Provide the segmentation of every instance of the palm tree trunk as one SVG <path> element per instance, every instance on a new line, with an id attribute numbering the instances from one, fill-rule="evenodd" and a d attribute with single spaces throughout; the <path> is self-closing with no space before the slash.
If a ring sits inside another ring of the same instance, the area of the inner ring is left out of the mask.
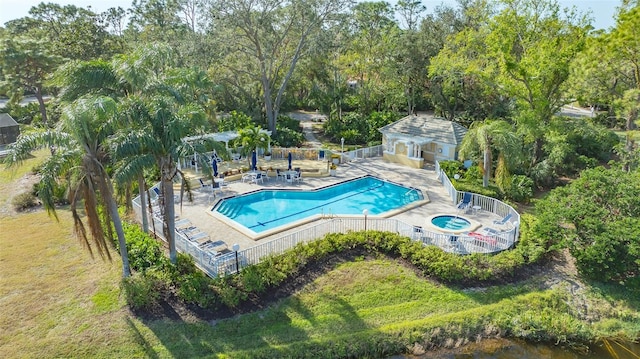
<path id="1" fill-rule="evenodd" d="M 164 196 L 165 216 L 164 214 L 165 222 L 165 229 L 166 227 L 165 236 L 169 244 L 169 254 L 171 263 L 176 264 L 177 258 L 175 238 L 175 211 L 173 191 L 173 182 L 169 179 L 163 176 L 162 179 L 162 184 Z"/>
<path id="2" fill-rule="evenodd" d="M 489 183 L 490 173 L 492 164 L 491 163 L 491 150 L 490 146 L 486 146 L 484 150 L 484 154 L 483 158 L 484 164 L 483 183 L 483 187 L 488 187 Z"/>
<path id="3" fill-rule="evenodd" d="M 147 200 L 146 199 L 146 186 L 144 177 L 141 173 L 138 177 L 138 183 L 140 200 L 142 228 L 145 233 L 148 233 L 149 229 L 148 220 L 148 214 L 146 204 Z"/>
<path id="4" fill-rule="evenodd" d="M 107 179 L 106 187 L 110 193 L 105 193 L 104 199 L 108 207 L 111 217 L 118 239 L 120 251 L 123 267 L 123 278 L 129 277 L 131 273 L 128 258 L 128 254 L 124 232 L 120 216 L 118 212 L 117 205 L 113 197 L 113 189 L 111 184 L 109 180 Z"/>

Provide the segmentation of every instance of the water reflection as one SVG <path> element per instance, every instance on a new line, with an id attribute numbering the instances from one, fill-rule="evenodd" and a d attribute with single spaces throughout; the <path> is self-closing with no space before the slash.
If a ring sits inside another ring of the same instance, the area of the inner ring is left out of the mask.
<path id="1" fill-rule="evenodd" d="M 588 353 L 582 353 L 546 344 L 533 344 L 515 340 L 497 339 L 483 340 L 481 343 L 468 345 L 462 348 L 432 352 L 419 356 L 395 356 L 390 359 L 471 359 L 538 359 L 542 358 L 549 359 L 640 359 L 640 344 L 610 340 L 599 344 L 592 347 Z"/>

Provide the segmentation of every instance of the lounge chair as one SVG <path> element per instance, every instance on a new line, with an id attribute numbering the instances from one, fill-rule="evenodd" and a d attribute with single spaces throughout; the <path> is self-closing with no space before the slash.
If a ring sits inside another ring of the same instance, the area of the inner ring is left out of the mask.
<path id="1" fill-rule="evenodd" d="M 497 243 L 497 241 L 495 237 L 494 238 L 495 234 L 486 234 L 475 232 L 472 232 L 468 233 L 468 236 L 472 237 L 476 240 L 482 242 L 495 246 Z"/>
<path id="2" fill-rule="evenodd" d="M 493 224 L 501 225 L 505 225 L 511 219 L 512 215 L 511 213 L 510 213 L 506 215 L 506 216 L 499 220 L 495 220 L 494 219 Z"/>
<path id="3" fill-rule="evenodd" d="M 472 193 L 468 192 L 464 192 L 462 200 L 457 204 L 457 209 L 461 210 L 465 210 L 465 212 L 472 208 L 472 202 L 471 204 L 472 198 Z"/>
<path id="4" fill-rule="evenodd" d="M 152 189 L 156 196 L 155 195 L 155 199 L 152 199 L 152 204 L 158 201 L 161 196 L 161 193 L 159 188 L 157 187 L 153 187 Z M 181 196 L 173 194 L 174 202 L 179 203 L 180 199 L 180 197 Z"/>

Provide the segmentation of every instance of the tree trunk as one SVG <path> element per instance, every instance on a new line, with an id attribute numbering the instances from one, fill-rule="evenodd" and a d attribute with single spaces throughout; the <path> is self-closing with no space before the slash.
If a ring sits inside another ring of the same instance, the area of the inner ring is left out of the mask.
<path id="1" fill-rule="evenodd" d="M 123 278 L 129 277 L 131 273 L 128 258 L 128 254 L 124 232 L 120 216 L 119 217 L 118 209 L 117 205 L 113 197 L 113 189 L 111 183 L 107 180 L 106 187 L 109 192 L 104 195 L 104 199 L 107 204 L 110 214 L 118 239 L 123 268 Z"/>
<path id="2" fill-rule="evenodd" d="M 492 165 L 491 162 L 491 150 L 490 146 L 486 146 L 484 150 L 484 154 L 483 158 L 484 164 L 483 183 L 483 187 L 488 187 L 489 183 L 490 173 Z"/>
<path id="3" fill-rule="evenodd" d="M 161 178 L 162 192 L 164 196 L 164 223 L 165 221 L 164 229 L 164 233 L 169 245 L 170 262 L 176 265 L 177 257 L 175 239 L 175 209 L 173 192 L 173 183 L 172 181 L 175 170 L 171 164 L 171 159 L 166 159 L 167 162 L 164 167 Z"/>
<path id="4" fill-rule="evenodd" d="M 36 87 L 34 93 L 35 91 L 35 96 L 38 102 L 39 106 L 39 108 L 45 127 L 48 127 L 48 120 L 47 116 L 46 109 L 42 93 L 42 89 L 40 87 Z"/>
<path id="5" fill-rule="evenodd" d="M 146 196 L 147 198 L 146 186 L 144 177 L 141 173 L 138 177 L 138 183 L 140 199 L 140 206 L 141 214 L 142 228 L 145 233 L 149 232 L 148 218 L 147 205 L 147 201 Z"/>

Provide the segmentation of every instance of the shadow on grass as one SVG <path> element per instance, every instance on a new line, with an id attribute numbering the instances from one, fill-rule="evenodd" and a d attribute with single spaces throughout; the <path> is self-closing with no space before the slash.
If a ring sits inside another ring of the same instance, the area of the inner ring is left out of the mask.
<path id="1" fill-rule="evenodd" d="M 144 350 L 145 355 L 149 358 L 159 358 L 158 355 L 140 332 L 136 326 L 129 317 L 125 317 L 126 323 L 134 337 L 136 341 Z"/>

